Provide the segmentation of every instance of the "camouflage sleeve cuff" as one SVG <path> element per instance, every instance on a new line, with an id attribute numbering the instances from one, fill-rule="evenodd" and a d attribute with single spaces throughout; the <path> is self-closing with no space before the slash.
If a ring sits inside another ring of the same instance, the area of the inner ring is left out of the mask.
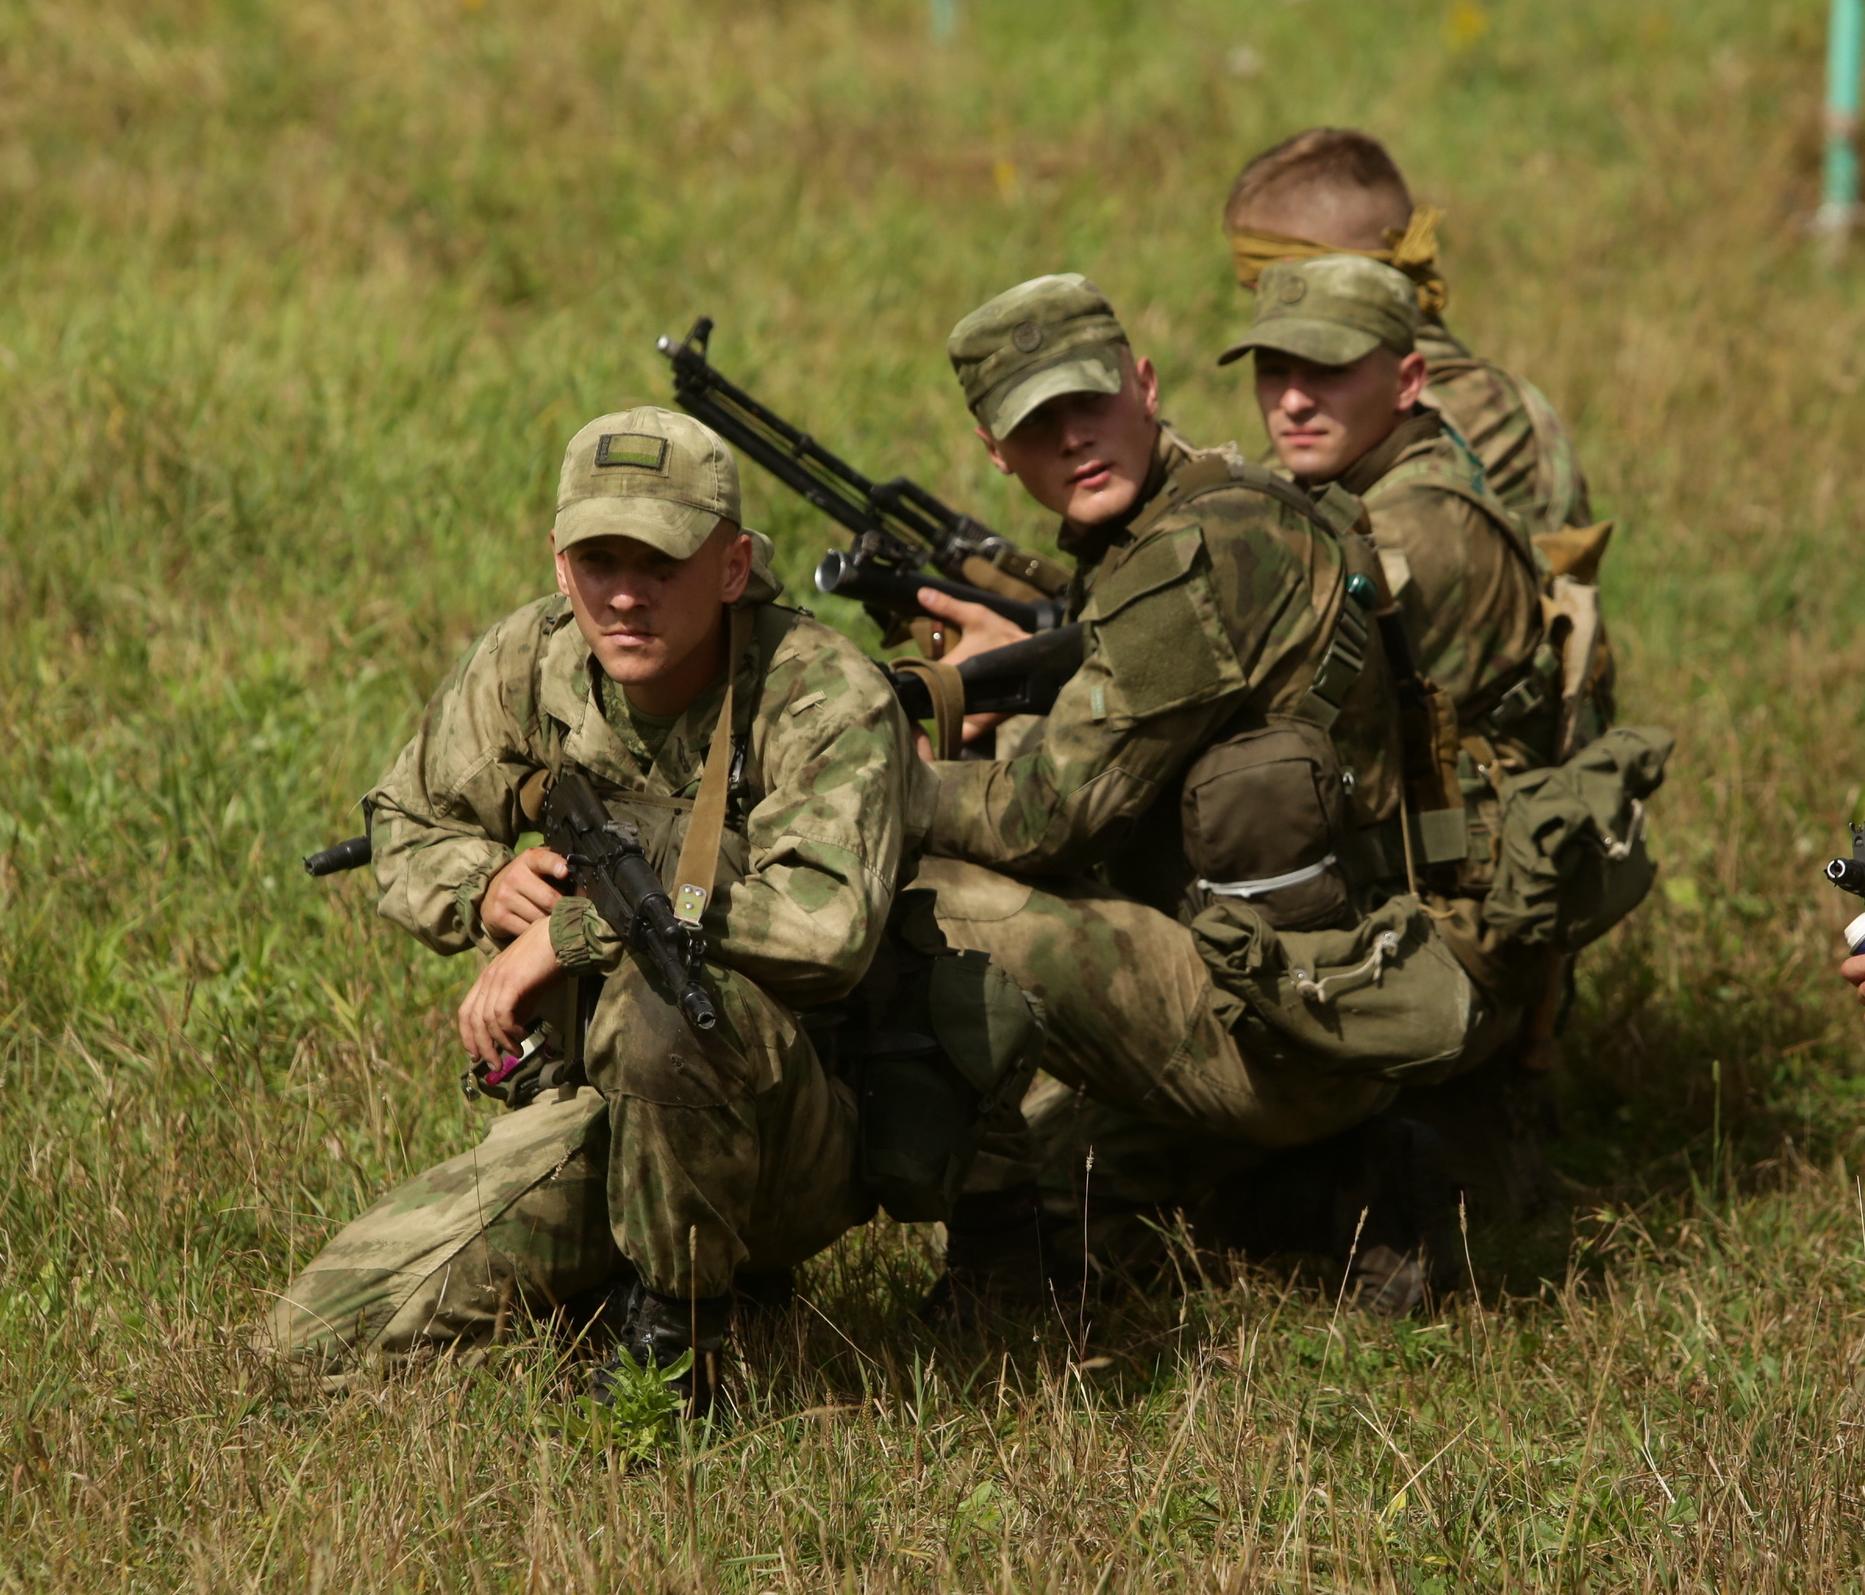
<path id="1" fill-rule="evenodd" d="M 572 973 L 613 973 L 621 964 L 625 950 L 623 942 L 586 897 L 564 896 L 554 905 L 550 917 L 550 937 L 553 950 L 561 967 Z"/>
<path id="2" fill-rule="evenodd" d="M 480 903 L 492 879 L 512 857 L 509 850 L 501 849 L 461 880 L 455 892 L 455 902 L 461 925 L 467 937 L 483 949 L 496 952 L 501 944 L 495 941 L 483 926 L 479 911 Z"/>

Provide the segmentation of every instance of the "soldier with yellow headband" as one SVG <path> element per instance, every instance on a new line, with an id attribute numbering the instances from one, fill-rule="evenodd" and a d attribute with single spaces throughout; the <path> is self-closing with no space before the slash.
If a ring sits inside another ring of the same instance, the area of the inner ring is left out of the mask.
<path id="1" fill-rule="evenodd" d="M 1315 127 L 1258 154 L 1238 173 L 1226 202 L 1224 220 L 1240 285 L 1253 291 L 1265 267 L 1275 262 L 1343 252 L 1365 255 L 1402 271 L 1414 286 L 1421 315 L 1415 342 L 1428 371 L 1426 402 L 1442 410 L 1479 457 L 1488 487 L 1533 535 L 1591 521 L 1586 482 L 1567 431 L 1544 395 L 1528 380 L 1474 354 L 1448 330 L 1442 318 L 1450 294 L 1438 263 L 1435 230 L 1441 212 L 1415 203 L 1402 175 L 1385 148 L 1363 132 Z"/>

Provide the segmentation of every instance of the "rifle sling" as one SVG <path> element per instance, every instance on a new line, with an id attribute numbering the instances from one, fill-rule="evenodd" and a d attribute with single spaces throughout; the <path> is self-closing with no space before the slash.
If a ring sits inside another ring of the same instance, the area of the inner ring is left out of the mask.
<path id="1" fill-rule="evenodd" d="M 728 803 L 736 671 L 750 639 L 751 610 L 736 607 L 729 612 L 729 645 L 725 693 L 705 757 L 700 784 L 676 866 L 673 899 L 675 916 L 684 923 L 697 928 L 714 887 Z"/>
<path id="2" fill-rule="evenodd" d="M 934 659 L 900 657 L 891 662 L 891 668 L 901 673 L 918 677 L 924 684 L 933 709 L 935 756 L 943 761 L 960 757 L 965 706 L 965 683 L 956 666 Z"/>

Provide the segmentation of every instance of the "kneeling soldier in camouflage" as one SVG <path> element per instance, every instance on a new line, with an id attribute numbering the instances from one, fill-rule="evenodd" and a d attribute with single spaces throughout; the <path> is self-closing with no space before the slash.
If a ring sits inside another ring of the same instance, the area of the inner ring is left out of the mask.
<path id="1" fill-rule="evenodd" d="M 1411 282 L 1395 268 L 1351 253 L 1272 263 L 1261 272 L 1250 331 L 1219 363 L 1254 354 L 1256 398 L 1281 466 L 1302 486 L 1339 485 L 1364 501 L 1387 580 L 1411 638 L 1419 670 L 1450 695 L 1455 708 L 1466 825 L 1424 862 L 1453 867 L 1467 962 L 1492 989 L 1508 989 L 1527 1010 L 1530 1026 L 1519 1049 L 1476 1085 L 1436 1099 L 1431 1111 L 1459 1150 L 1466 1180 L 1518 1207 L 1531 1200 L 1542 1173 L 1533 1135 L 1537 1117 L 1520 1087 L 1548 1053 L 1567 961 L 1480 934 L 1476 912 L 1493 879 L 1503 795 L 1513 777 L 1562 762 L 1604 731 L 1609 715 L 1609 658 L 1594 576 L 1610 527 L 1565 530 L 1532 538 L 1487 486 L 1484 469 L 1448 417 L 1421 402 L 1428 366 L 1415 341 L 1420 319 Z"/>
<path id="2" fill-rule="evenodd" d="M 850 641 L 798 611 L 777 607 L 765 540 L 741 529 L 737 465 L 715 434 L 686 416 L 647 407 L 598 419 L 576 434 L 565 458 L 552 537 L 559 594 L 528 605 L 487 632 L 433 698 L 413 739 L 367 802 L 383 913 L 442 954 L 477 948 L 493 955 L 459 1008 L 458 1033 L 470 1056 L 488 1065 L 519 1049 L 529 1016 L 578 977 L 605 976 L 583 1032 L 582 1075 L 496 1123 L 483 1146 L 411 1180 L 349 1226 L 294 1280 L 271 1320 L 280 1348 L 316 1360 L 404 1354 L 489 1339 L 516 1307 L 542 1312 L 609 1287 L 624 1351 L 661 1367 L 694 1350 L 696 1404 L 706 1399 L 705 1355 L 719 1346 L 735 1274 L 786 1269 L 866 1219 L 876 1206 L 861 1166 L 855 1090 L 820 1056 L 806 1022 L 857 987 L 883 939 L 903 862 L 903 816 L 911 756 L 904 719 L 883 675 Z M 705 931 L 715 1029 L 692 1027 L 587 897 L 565 895 L 566 860 L 547 848 L 513 849 L 537 817 L 536 793 L 571 768 L 590 779 L 611 815 L 637 826 L 649 860 L 685 910 Z"/>
<path id="3" fill-rule="evenodd" d="M 948 349 L 992 459 L 1065 522 L 1061 540 L 1081 565 L 1076 597 L 1087 653 L 1028 751 L 1002 762 L 943 762 L 925 877 L 939 887 L 941 923 L 957 943 L 986 950 L 1047 1005 L 1049 1072 L 1082 1093 L 1099 1128 L 1069 1128 L 1069 1110 L 1049 1101 L 1036 1116 L 1048 1148 L 1119 1135 L 1133 1155 L 1097 1164 L 1089 1185 L 1097 1203 L 1184 1201 L 1272 1149 L 1317 1142 L 1373 1117 L 1406 1079 L 1445 1077 L 1480 1061 L 1515 1019 L 1453 956 L 1408 878 L 1402 809 L 1415 830 L 1446 819 L 1403 775 L 1399 703 L 1376 616 L 1388 605 L 1359 504 L 1340 491 L 1310 493 L 1229 451 L 1189 451 L 1161 430 L 1155 381 L 1101 295 L 1079 276 L 1025 282 L 964 318 Z M 1377 1214 L 1383 1247 L 1362 1246 L 1370 1290 L 1417 1299 L 1419 1222 L 1394 1202 Z M 1000 1260 L 981 1192 L 953 1228 L 948 1264 L 955 1287 Z"/>

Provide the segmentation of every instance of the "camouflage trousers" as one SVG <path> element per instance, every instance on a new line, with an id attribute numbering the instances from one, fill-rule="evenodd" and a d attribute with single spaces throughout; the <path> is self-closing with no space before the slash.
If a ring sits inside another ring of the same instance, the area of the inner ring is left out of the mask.
<path id="1" fill-rule="evenodd" d="M 589 1026 L 585 1061 L 591 1085 L 551 1094 L 496 1119 L 482 1143 L 394 1189 L 339 1233 L 288 1287 L 269 1318 L 269 1344 L 287 1355 L 336 1362 L 371 1353 L 391 1357 L 491 1340 L 515 1312 L 546 1313 L 635 1273 L 662 1295 L 708 1297 L 727 1293 L 737 1269 L 777 1270 L 820 1251 L 874 1210 L 859 1178 L 854 1095 L 826 1072 L 796 1017 L 746 979 L 729 971 L 712 971 L 720 1025 L 703 1039 L 630 966 L 606 984 Z"/>
<path id="2" fill-rule="evenodd" d="M 1090 882 L 1033 884 L 940 858 L 923 864 L 918 883 L 937 889 L 939 924 L 954 945 L 984 951 L 1043 1004 L 1047 1028 L 1046 1074 L 1025 1099 L 1026 1141 L 997 1140 L 979 1157 L 968 1190 L 1001 1188 L 1035 1176 L 1051 1214 L 1079 1222 L 1084 1195 L 1094 1203 L 1096 1226 L 1122 1212 L 1184 1204 L 1276 1152 L 1332 1138 L 1371 1117 L 1395 1100 L 1408 1058 L 1372 1067 L 1351 1013 L 1321 1020 L 1303 1012 L 1293 1040 L 1217 986 L 1192 931 L 1174 919 Z M 1511 1030 L 1515 1017 L 1487 1003 L 1426 925 L 1425 940 L 1388 980 L 1388 999 L 1416 992 L 1430 1019 L 1409 1037 L 1440 1075 L 1479 1063 Z M 1282 938 L 1301 955 L 1329 932 Z"/>

